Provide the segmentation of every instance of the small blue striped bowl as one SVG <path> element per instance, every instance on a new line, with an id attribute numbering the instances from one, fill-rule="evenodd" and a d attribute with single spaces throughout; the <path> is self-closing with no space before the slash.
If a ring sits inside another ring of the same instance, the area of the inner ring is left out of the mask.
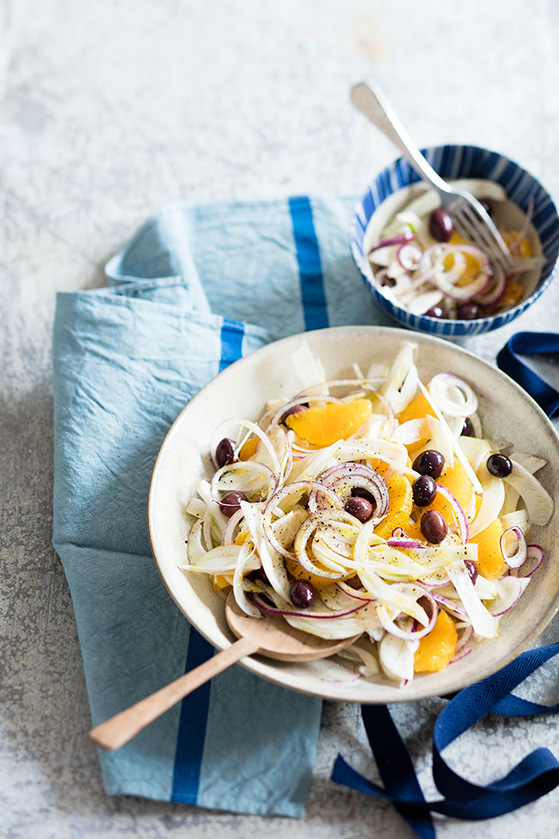
<path id="1" fill-rule="evenodd" d="M 532 224 L 539 237 L 545 262 L 537 286 L 531 295 L 516 306 L 496 315 L 470 320 L 448 320 L 412 314 L 386 297 L 373 280 L 364 247 L 365 234 L 372 216 L 385 200 L 399 189 L 420 181 L 420 177 L 405 159 L 399 158 L 378 175 L 356 206 L 350 227 L 351 249 L 364 280 L 379 305 L 397 322 L 409 328 L 442 336 L 457 337 L 484 333 L 501 327 L 518 317 L 538 299 L 553 279 L 559 248 L 559 219 L 556 207 L 547 191 L 530 173 L 502 154 L 474 146 L 446 145 L 423 150 L 424 155 L 438 173 L 445 179 L 470 178 L 491 180 L 501 185 L 506 191 L 509 199 L 526 214 L 531 197 L 535 202 Z"/>

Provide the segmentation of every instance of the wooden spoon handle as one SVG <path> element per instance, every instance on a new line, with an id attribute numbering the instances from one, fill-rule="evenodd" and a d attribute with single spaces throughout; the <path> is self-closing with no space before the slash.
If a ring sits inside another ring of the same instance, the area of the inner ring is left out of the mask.
<path id="1" fill-rule="evenodd" d="M 111 750 L 119 748 L 130 740 L 142 729 L 194 690 L 244 657 L 258 651 L 258 642 L 248 637 L 244 637 L 193 670 L 185 674 L 161 689 L 89 731 L 89 739 L 102 748 Z"/>

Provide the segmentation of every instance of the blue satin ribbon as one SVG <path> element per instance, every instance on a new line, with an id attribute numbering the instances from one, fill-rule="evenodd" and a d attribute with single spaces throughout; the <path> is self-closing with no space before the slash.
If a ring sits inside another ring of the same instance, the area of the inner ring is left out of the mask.
<path id="1" fill-rule="evenodd" d="M 559 762 L 547 748 L 539 748 L 530 753 L 505 776 L 485 786 L 468 781 L 451 769 L 442 756 L 442 750 L 489 713 L 511 716 L 531 716 L 537 714 L 559 712 L 559 702 L 550 707 L 513 696 L 512 691 L 542 665 L 559 654 L 559 643 L 524 652 L 513 662 L 495 674 L 459 692 L 440 713 L 434 725 L 433 738 L 433 780 L 443 798 L 435 801 L 426 801 L 406 747 L 386 706 L 362 706 L 361 710 L 366 732 L 384 787 L 374 783 L 358 773 L 338 754 L 331 777 L 336 782 L 357 790 L 392 801 L 398 811 L 410 825 L 419 839 L 435 839 L 435 830 L 431 812 L 465 820 L 478 820 L 496 817 L 517 809 L 548 793 L 559 785 Z M 559 393 L 520 360 L 515 353 L 527 355 L 559 353 L 559 335 L 552 333 L 525 333 L 515 334 L 497 356 L 498 366 L 516 380 L 540 405 L 550 417 L 559 411 Z"/>
<path id="2" fill-rule="evenodd" d="M 520 332 L 513 336 L 502 349 L 497 356 L 497 363 L 500 368 L 519 383 L 542 408 L 548 416 L 553 417 L 559 410 L 559 392 L 523 362 L 517 355 L 559 354 L 559 334 L 553 333 Z"/>

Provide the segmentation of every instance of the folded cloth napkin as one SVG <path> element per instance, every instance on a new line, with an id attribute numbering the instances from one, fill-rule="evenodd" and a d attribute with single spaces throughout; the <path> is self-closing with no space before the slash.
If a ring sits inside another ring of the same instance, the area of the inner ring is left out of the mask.
<path id="1" fill-rule="evenodd" d="M 53 341 L 55 425 L 54 545 L 62 560 L 74 603 L 93 722 L 99 723 L 207 659 L 214 650 L 184 619 L 162 584 L 151 555 L 146 522 L 148 487 L 156 455 L 170 424 L 198 389 L 233 361 L 275 339 L 307 329 L 348 324 L 387 323 L 384 315 L 374 306 L 349 253 L 347 230 L 353 199 L 318 200 L 302 197 L 272 202 L 169 206 L 153 217 L 106 267 L 110 288 L 58 295 Z M 310 782 L 321 713 L 321 701 L 270 684 L 236 666 L 191 695 L 115 753 L 99 752 L 105 787 L 108 794 L 129 794 L 248 813 L 302 815 Z"/>

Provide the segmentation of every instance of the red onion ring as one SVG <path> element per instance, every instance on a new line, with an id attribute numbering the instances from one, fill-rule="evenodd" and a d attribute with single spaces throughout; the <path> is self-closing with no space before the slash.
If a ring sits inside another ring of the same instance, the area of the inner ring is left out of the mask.
<path id="1" fill-rule="evenodd" d="M 326 614 L 316 614 L 305 612 L 292 610 L 280 609 L 269 605 L 262 600 L 258 594 L 253 594 L 251 598 L 252 602 L 262 611 L 268 614 L 280 615 L 285 616 L 309 618 L 323 620 L 328 620 L 343 617 L 352 614 L 365 608 L 368 604 L 364 603 L 348 610 Z"/>
<path id="2" fill-rule="evenodd" d="M 416 270 L 419 265 L 422 255 L 421 249 L 416 245 L 410 242 L 407 242 L 399 247 L 396 254 L 396 257 L 401 267 L 410 272 Z"/>
<path id="3" fill-rule="evenodd" d="M 484 252 L 478 248 L 468 245 L 441 245 L 436 247 L 440 248 L 441 254 L 434 268 L 432 283 L 450 298 L 461 302 L 469 301 L 488 288 L 492 274 L 490 261 Z M 459 278 L 453 283 L 449 283 L 445 275 L 443 263 L 445 257 L 450 253 L 468 253 L 478 260 L 480 267 L 480 272 L 477 278 L 464 287 L 457 286 L 456 282 Z"/>
<path id="4" fill-rule="evenodd" d="M 387 617 L 384 613 L 385 609 L 378 609 L 377 614 L 379 621 L 387 633 L 402 640 L 419 640 L 430 632 L 435 625 L 438 614 L 438 607 L 432 594 L 426 590 L 421 589 L 418 585 L 412 587 L 420 590 L 416 601 L 425 596 L 431 606 L 432 612 L 427 624 L 420 630 L 414 629 L 413 627 L 417 625 L 417 620 L 412 624 L 412 629 L 407 631 L 399 628 L 394 621 Z"/>
<path id="5" fill-rule="evenodd" d="M 520 568 L 524 563 L 527 556 L 527 549 L 526 540 L 523 531 L 517 527 L 509 527 L 502 535 L 500 539 L 500 549 L 503 557 L 507 565 L 511 568 Z M 512 533 L 516 536 L 518 544 L 516 550 L 512 555 L 508 555 L 505 547 L 506 535 Z"/>
<path id="6" fill-rule="evenodd" d="M 402 537 L 392 537 L 387 540 L 387 546 L 397 548 L 418 549 L 425 549 L 427 546 L 417 541 L 410 538 Z"/>
<path id="7" fill-rule="evenodd" d="M 351 598 L 368 603 L 374 602 L 374 598 L 370 597 L 363 597 L 356 593 L 355 589 L 354 589 L 346 583 L 341 581 L 336 584 L 344 593 Z"/>
<path id="8" fill-rule="evenodd" d="M 429 392 L 436 401 L 442 412 L 453 417 L 466 417 L 476 412 L 478 405 L 478 400 L 475 393 L 468 383 L 459 377 L 448 373 L 435 374 L 431 380 L 428 388 Z M 451 400 L 448 394 L 448 389 L 452 386 L 456 387 L 464 397 L 465 401 L 461 406 Z"/>
<path id="9" fill-rule="evenodd" d="M 349 524 L 362 526 L 360 521 L 343 510 L 333 510 L 331 511 L 321 511 L 311 514 L 301 526 L 298 531 L 294 545 L 294 551 L 298 562 L 305 571 L 319 577 L 330 579 L 334 582 L 339 580 L 348 573 L 346 569 L 342 573 L 317 567 L 310 558 L 306 548 L 307 543 L 313 534 L 320 525 L 333 519 L 339 522 L 344 522 Z M 298 547 L 296 541 L 305 539 Z"/>
<path id="10" fill-rule="evenodd" d="M 470 624 L 469 626 L 465 627 L 457 642 L 455 654 L 459 653 L 470 641 L 474 635 L 473 628 Z"/>
<path id="11" fill-rule="evenodd" d="M 387 486 L 383 478 L 370 466 L 349 461 L 341 463 L 326 470 L 317 477 L 317 482 L 333 490 L 341 499 L 342 505 L 346 495 L 350 493 L 353 487 L 364 489 L 371 493 L 375 501 L 375 512 L 374 519 L 377 523 L 387 514 L 389 506 L 389 498 Z M 320 501 L 311 495 L 309 499 L 309 508 L 315 511 L 312 507 L 316 506 L 317 511 L 323 508 Z"/>
<path id="12" fill-rule="evenodd" d="M 476 294 L 475 301 L 482 305 L 496 305 L 501 301 L 505 294 L 508 283 L 508 278 L 504 271 L 497 264 L 493 268 L 493 274 L 491 282 L 488 288 L 484 292 Z"/>
<path id="13" fill-rule="evenodd" d="M 265 511 L 265 515 L 271 512 L 277 506 L 292 494 L 299 493 L 303 494 L 305 491 L 319 493 L 328 497 L 335 509 L 342 510 L 343 506 L 342 502 L 333 490 L 329 487 L 317 481 L 305 480 L 300 480 L 287 485 L 277 490 L 271 495 L 266 504 Z"/>
<path id="14" fill-rule="evenodd" d="M 466 544 L 469 538 L 469 528 L 467 518 L 464 511 L 455 497 L 446 487 L 440 484 L 437 484 L 437 492 L 443 495 L 450 503 L 453 508 L 460 533 L 460 537 L 463 543 Z"/>
<path id="15" fill-rule="evenodd" d="M 235 529 L 245 514 L 239 508 L 228 520 L 222 534 L 222 545 L 233 544 L 233 536 Z"/>
<path id="16" fill-rule="evenodd" d="M 390 238 L 385 239 L 380 241 L 380 242 L 368 251 L 371 253 L 381 248 L 396 245 L 401 245 L 416 239 L 416 234 L 410 231 L 397 236 Z"/>
<path id="17" fill-rule="evenodd" d="M 524 578 L 525 577 L 531 577 L 544 561 L 545 553 L 542 547 L 536 544 L 527 545 L 527 556 L 525 561 L 521 567 L 511 569 L 510 575 Z M 532 567 L 525 567 L 532 559 L 537 563 Z"/>
<path id="18" fill-rule="evenodd" d="M 228 471 L 243 469 L 247 471 L 262 471 L 268 475 L 268 489 L 272 494 L 277 486 L 279 478 L 274 473 L 267 465 L 254 461 L 234 461 L 233 463 L 227 464 L 217 470 L 212 479 L 210 485 L 210 493 L 213 500 L 220 504 L 219 492 L 227 492 L 229 489 L 218 486 L 219 481 L 223 474 Z"/>
<path id="19" fill-rule="evenodd" d="M 434 592 L 432 595 L 435 601 L 437 602 L 447 610 L 452 612 L 456 615 L 462 619 L 468 619 L 468 616 L 464 608 L 460 606 L 450 599 L 443 596 Z"/>
<path id="20" fill-rule="evenodd" d="M 515 255 L 519 251 L 522 242 L 527 236 L 530 226 L 535 204 L 534 196 L 532 194 L 528 201 L 527 213 L 525 219 L 523 227 L 518 238 L 513 243 L 509 250 L 510 250 L 511 255 Z"/>

